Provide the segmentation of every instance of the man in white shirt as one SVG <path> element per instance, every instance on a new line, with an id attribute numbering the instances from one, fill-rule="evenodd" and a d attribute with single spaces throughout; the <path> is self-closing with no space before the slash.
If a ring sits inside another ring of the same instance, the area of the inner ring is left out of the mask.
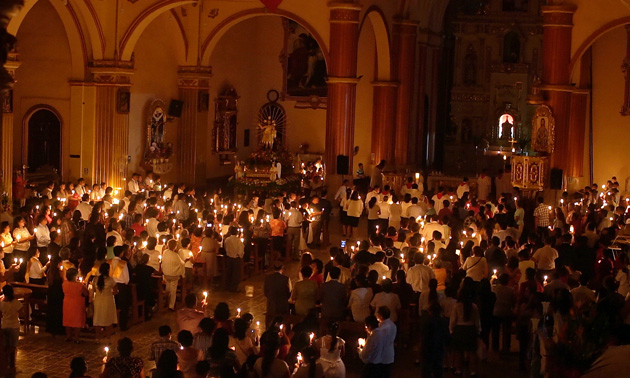
<path id="1" fill-rule="evenodd" d="M 555 261 L 559 256 L 558 251 L 552 247 L 555 241 L 555 237 L 547 237 L 545 240 L 545 246 L 535 251 L 532 257 L 536 264 L 537 272 L 538 270 L 539 275 L 549 275 L 555 268 Z"/>
<path id="2" fill-rule="evenodd" d="M 401 303 L 398 294 L 392 293 L 392 283 L 390 279 L 385 279 L 382 283 L 382 287 L 383 291 L 376 294 L 373 298 L 370 304 L 371 308 L 377 309 L 383 306 L 389 307 L 390 312 L 390 317 L 391 321 L 396 322 L 398 321 L 398 313 L 401 308 Z"/>
<path id="3" fill-rule="evenodd" d="M 51 199 L 53 198 L 52 193 L 52 192 L 54 188 L 54 182 L 50 181 L 47 183 L 47 187 L 42 191 L 42 196 L 46 198 Z"/>
<path id="4" fill-rule="evenodd" d="M 337 191 L 334 197 L 335 202 L 336 201 L 340 201 L 346 197 L 347 187 L 348 189 L 349 184 L 349 180 L 345 179 L 342 184 Z"/>
<path id="5" fill-rule="evenodd" d="M 425 211 L 418 203 L 419 201 L 417 197 L 413 197 L 411 201 L 412 201 L 412 205 L 407 208 L 407 214 L 409 218 L 413 218 L 416 219 L 419 217 L 424 216 L 425 212 Z"/>
<path id="6" fill-rule="evenodd" d="M 160 256 L 161 256 L 160 252 L 155 249 L 157 245 L 157 240 L 154 236 L 150 236 L 147 240 L 147 245 L 143 253 L 149 255 L 149 260 L 146 265 L 151 267 L 157 271 L 160 271 Z"/>
<path id="7" fill-rule="evenodd" d="M 128 330 L 128 319 L 129 309 L 131 305 L 131 289 L 129 285 L 130 276 L 127 262 L 121 259 L 122 254 L 124 250 L 122 246 L 114 247 L 114 258 L 108 261 L 110 264 L 110 276 L 116 281 L 118 293 L 115 295 L 116 307 L 120 311 L 119 318 L 119 325 L 121 330 Z"/>
<path id="8" fill-rule="evenodd" d="M 146 230 L 149 235 L 150 236 L 154 237 L 159 233 L 158 226 L 159 222 L 156 218 L 158 214 L 158 213 L 157 209 L 153 208 L 149 208 L 146 213 L 148 220 L 146 224 Z"/>
<path id="9" fill-rule="evenodd" d="M 140 191 L 139 182 L 140 175 L 136 173 L 133 173 L 131 179 L 128 183 L 128 189 L 132 194 L 136 194 Z"/>
<path id="10" fill-rule="evenodd" d="M 184 275 L 184 270 L 185 262 L 175 250 L 177 246 L 177 240 L 172 239 L 167 242 L 167 248 L 163 251 L 162 258 L 162 270 L 166 284 L 166 290 L 169 296 L 169 301 L 168 306 L 170 311 L 175 311 L 175 305 L 177 288 L 180 277 Z"/>
<path id="11" fill-rule="evenodd" d="M 152 171 L 148 171 L 145 178 L 143 183 L 145 188 L 146 187 L 149 190 L 153 190 L 154 184 L 153 177 L 153 173 Z"/>
<path id="12" fill-rule="evenodd" d="M 470 192 L 470 188 L 468 182 L 468 177 L 464 177 L 462 183 L 458 186 L 457 191 L 457 195 L 458 199 L 459 199 L 463 198 L 464 194 Z"/>
<path id="13" fill-rule="evenodd" d="M 487 174 L 487 170 L 483 169 L 482 173 L 478 180 L 477 179 L 477 184 L 478 200 L 485 201 L 487 200 L 491 190 L 492 179 Z"/>
<path id="14" fill-rule="evenodd" d="M 371 199 L 371 198 L 375 197 L 379 203 L 380 199 L 381 199 L 380 188 L 378 185 L 374 187 L 373 190 L 367 193 L 365 201 L 365 204 L 368 204 Z"/>
<path id="15" fill-rule="evenodd" d="M 302 213 L 298 210 L 296 202 L 291 202 L 291 207 L 286 215 L 287 227 L 287 238 L 286 242 L 287 246 L 287 257 L 291 256 L 294 260 L 299 261 L 299 248 L 301 227 L 303 219 Z"/>
<path id="16" fill-rule="evenodd" d="M 423 253 L 418 252 L 414 255 L 415 265 L 408 270 L 407 278 L 407 282 L 411 285 L 414 292 L 421 292 L 430 290 L 428 285 L 430 280 L 431 279 L 436 277 L 432 269 L 424 264 L 425 257 Z"/>
<path id="17" fill-rule="evenodd" d="M 85 185 L 85 181 L 83 178 L 79 178 L 77 186 L 75 188 L 75 193 L 80 197 L 78 198 L 83 198 L 83 195 L 88 193 L 86 188 Z"/>
<path id="18" fill-rule="evenodd" d="M 236 227 L 230 227 L 230 236 L 225 239 L 224 246 L 226 253 L 226 269 L 228 289 L 233 292 L 238 292 L 238 288 L 241 278 L 241 271 L 242 259 L 244 255 L 244 245 L 242 240 L 237 236 L 238 232 Z"/>
<path id="19" fill-rule="evenodd" d="M 89 194 L 86 193 L 82 195 L 82 197 L 81 202 L 77 205 L 76 210 L 78 210 L 81 214 L 81 219 L 85 221 L 88 221 L 92 211 L 92 207 L 89 203 Z"/>
<path id="20" fill-rule="evenodd" d="M 382 230 L 381 229 L 382 234 L 385 234 L 389 225 L 390 211 L 390 209 L 389 196 L 385 195 L 384 194 L 382 202 L 378 203 L 380 210 L 379 217 Z"/>
<path id="21" fill-rule="evenodd" d="M 375 252 L 375 262 L 368 267 L 368 272 L 374 270 L 378 273 L 378 279 L 377 283 L 380 284 L 383 282 L 383 277 L 388 278 L 390 270 L 388 266 L 384 262 L 386 256 L 383 251 Z"/>
<path id="22" fill-rule="evenodd" d="M 437 193 L 431 198 L 434 202 L 434 207 L 436 214 L 440 212 L 444 206 L 443 203 L 444 200 L 447 199 L 446 193 L 442 187 L 440 187 Z"/>

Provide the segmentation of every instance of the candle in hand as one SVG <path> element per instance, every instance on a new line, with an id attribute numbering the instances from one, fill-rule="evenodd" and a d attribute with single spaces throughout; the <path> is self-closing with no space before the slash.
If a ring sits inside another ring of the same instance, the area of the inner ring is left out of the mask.
<path id="1" fill-rule="evenodd" d="M 359 338 L 358 340 L 358 344 L 360 348 L 364 348 L 365 346 L 365 339 L 363 338 Z"/>
<path id="2" fill-rule="evenodd" d="M 237 308 L 237 317 L 240 317 L 241 313 L 241 308 Z"/>
<path id="3" fill-rule="evenodd" d="M 313 344 L 312 343 L 314 337 L 314 333 L 310 333 L 309 336 L 309 344 Z"/>

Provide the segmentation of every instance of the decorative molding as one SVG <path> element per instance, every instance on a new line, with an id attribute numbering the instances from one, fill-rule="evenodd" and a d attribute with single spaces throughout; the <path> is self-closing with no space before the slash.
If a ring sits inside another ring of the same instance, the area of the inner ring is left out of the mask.
<path id="1" fill-rule="evenodd" d="M 451 94 L 451 101 L 454 102 L 472 103 L 475 102 L 482 102 L 484 103 L 489 102 L 490 99 L 488 95 L 481 93 L 473 93 L 457 92 L 453 91 Z"/>
<path id="2" fill-rule="evenodd" d="M 501 63 L 493 62 L 490 67 L 490 71 L 493 73 L 506 73 L 511 74 L 509 73 L 522 74 L 529 74 L 529 64 L 521 63 Z"/>
<path id="3" fill-rule="evenodd" d="M 210 79 L 212 76 L 212 67 L 190 66 L 180 66 L 178 72 L 178 85 L 180 89 L 209 89 L 210 85 Z"/>

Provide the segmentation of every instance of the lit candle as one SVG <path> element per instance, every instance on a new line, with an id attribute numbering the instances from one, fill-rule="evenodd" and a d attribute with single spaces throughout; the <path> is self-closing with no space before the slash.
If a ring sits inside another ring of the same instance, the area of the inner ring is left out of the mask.
<path id="1" fill-rule="evenodd" d="M 299 352 L 298 351 L 297 357 L 297 361 L 300 366 L 302 363 L 303 357 L 302 359 L 302 354 Z"/>
<path id="2" fill-rule="evenodd" d="M 360 348 L 364 348 L 365 346 L 365 339 L 363 338 L 359 338 L 358 340 L 358 344 Z"/>
<path id="3" fill-rule="evenodd" d="M 240 317 L 241 313 L 241 308 L 237 308 L 237 317 Z"/>
<path id="4" fill-rule="evenodd" d="M 105 345 L 104 350 L 106 354 L 106 358 L 107 357 L 109 352 L 109 348 L 110 347 L 106 346 Z"/>
<path id="5" fill-rule="evenodd" d="M 19 260 L 20 266 L 23 262 L 23 258 L 20 258 Z"/>
<path id="6" fill-rule="evenodd" d="M 314 333 L 310 333 L 309 336 L 309 344 L 313 344 L 312 343 L 314 337 Z"/>
<path id="7" fill-rule="evenodd" d="M 204 298 L 204 302 L 206 302 L 208 294 L 207 290 L 206 292 L 205 290 L 203 293 Z"/>
<path id="8" fill-rule="evenodd" d="M 497 278 L 497 269 L 493 269 L 493 274 L 491 278 L 493 279 L 491 280 L 496 280 Z"/>
<path id="9" fill-rule="evenodd" d="M 47 254 L 48 260 L 51 260 L 51 255 L 49 254 L 48 256 Z"/>
<path id="10" fill-rule="evenodd" d="M 456 249 L 456 255 L 459 256 L 460 256 L 461 250 L 460 249 Z"/>
<path id="11" fill-rule="evenodd" d="M 548 277 L 546 274 L 544 277 L 544 283 L 543 281 L 544 286 L 546 286 L 548 282 Z"/>
<path id="12" fill-rule="evenodd" d="M 158 257 L 159 259 L 160 264 L 162 261 L 162 255 L 160 254 Z"/>
<path id="13" fill-rule="evenodd" d="M 192 257 L 193 257 L 193 252 L 191 252 L 193 251 L 189 252 L 189 256 Z"/>
<path id="14" fill-rule="evenodd" d="M 574 234 L 574 227 L 575 226 L 571 225 L 569 230 L 570 234 Z"/>
<path id="15" fill-rule="evenodd" d="M 17 264 L 18 263 L 18 259 L 16 258 L 14 258 L 14 264 Z"/>

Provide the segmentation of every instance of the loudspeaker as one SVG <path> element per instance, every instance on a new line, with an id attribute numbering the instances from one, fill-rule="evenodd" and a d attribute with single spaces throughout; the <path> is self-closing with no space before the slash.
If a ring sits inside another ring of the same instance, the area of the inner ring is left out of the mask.
<path id="1" fill-rule="evenodd" d="M 336 163 L 337 171 L 336 173 L 339 175 L 348 175 L 349 173 L 349 157 L 345 155 L 339 155 L 338 154 Z"/>
<path id="2" fill-rule="evenodd" d="M 563 170 L 554 168 L 555 169 L 551 169 L 550 174 L 550 189 L 558 190 L 562 189 L 563 183 Z"/>
<path id="3" fill-rule="evenodd" d="M 181 117 L 183 104 L 183 101 L 176 100 L 172 99 L 170 102 L 168 112 L 168 116 L 177 118 Z"/>

